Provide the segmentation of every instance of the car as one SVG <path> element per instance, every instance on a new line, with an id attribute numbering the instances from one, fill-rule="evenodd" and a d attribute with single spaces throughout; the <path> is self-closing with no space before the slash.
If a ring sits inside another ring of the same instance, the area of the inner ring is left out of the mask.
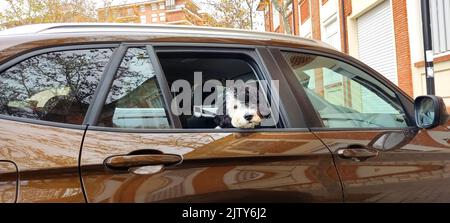
<path id="1" fill-rule="evenodd" d="M 450 124 L 444 102 L 440 97 L 429 95 L 412 98 L 382 75 L 362 62 L 319 41 L 286 35 L 228 29 L 180 26 L 92 23 L 88 24 L 41 24 L 18 27 L 0 32 L 0 202 L 90 202 L 181 202 L 185 203 L 206 202 L 450 202 Z M 217 89 L 227 89 L 222 84 L 228 81 L 253 81 L 263 93 L 260 102 L 270 105 L 271 112 L 256 128 L 217 128 L 214 118 L 220 110 L 215 103 L 203 105 Z"/>

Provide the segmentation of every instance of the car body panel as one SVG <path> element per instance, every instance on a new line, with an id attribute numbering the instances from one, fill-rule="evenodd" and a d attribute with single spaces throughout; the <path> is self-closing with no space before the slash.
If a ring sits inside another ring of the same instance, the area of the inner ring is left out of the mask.
<path id="1" fill-rule="evenodd" d="M 308 132 L 296 132 L 212 133 L 125 133 L 88 130 L 83 146 L 81 167 L 83 182 L 89 202 L 230 202 L 238 200 L 244 202 L 342 202 L 341 187 L 329 151 L 315 136 Z M 106 158 L 115 155 L 125 154 L 142 149 L 155 149 L 164 153 L 181 155 L 185 158 L 179 165 L 170 167 L 161 172 L 147 175 L 140 175 L 125 171 L 114 171 L 106 168 L 103 163 Z"/>
<path id="2" fill-rule="evenodd" d="M 13 161 L 17 166 L 19 170 L 19 177 L 20 183 L 19 187 L 18 202 L 84 202 L 84 199 L 78 173 L 78 156 L 84 129 L 74 129 L 64 128 L 0 119 L 0 159 Z"/>
<path id="3" fill-rule="evenodd" d="M 439 127 L 431 130 L 421 130 L 414 128 L 395 130 L 343 130 L 335 131 L 327 130 L 315 131 L 316 135 L 322 139 L 333 152 L 338 170 L 343 184 L 345 202 L 450 202 L 450 196 L 450 150 L 450 143 L 446 139 L 450 138 L 450 132 L 443 127 Z M 359 161 L 344 159 L 337 155 L 337 150 L 348 147 L 350 145 L 361 145 L 378 150 L 378 156 Z"/>
<path id="4" fill-rule="evenodd" d="M 4 160 L 0 160 L 0 203 L 12 203 L 16 202 L 17 197 L 18 183 L 17 185 L 18 177 L 18 172 L 17 167 L 13 162 Z"/>

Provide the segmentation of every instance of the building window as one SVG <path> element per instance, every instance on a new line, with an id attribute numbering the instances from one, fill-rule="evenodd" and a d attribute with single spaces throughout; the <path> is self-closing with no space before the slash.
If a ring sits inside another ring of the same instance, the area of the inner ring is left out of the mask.
<path id="1" fill-rule="evenodd" d="M 159 3 L 159 8 L 160 10 L 164 10 L 165 8 L 164 2 L 160 2 L 162 3 Z"/>
<path id="2" fill-rule="evenodd" d="M 153 4 L 151 5 L 152 7 L 153 12 L 154 11 L 158 9 L 158 8 L 157 4 Z"/>
<path id="3" fill-rule="evenodd" d="M 431 18 L 432 40 L 433 48 L 435 54 L 450 52 L 450 1 L 446 0 L 430 0 L 430 14 Z"/>
<path id="4" fill-rule="evenodd" d="M 141 24 L 145 24 L 147 21 L 146 15 L 142 15 L 141 14 L 140 19 Z"/>
<path id="5" fill-rule="evenodd" d="M 127 10 L 127 14 L 128 16 L 132 16 L 133 14 L 133 9 L 132 8 L 128 8 Z"/>
<path id="6" fill-rule="evenodd" d="M 325 21 L 324 26 L 324 31 L 325 33 L 323 41 L 327 43 L 332 46 L 338 50 L 339 50 L 341 49 L 341 45 L 339 31 L 339 26 L 336 14 L 328 19 L 328 21 Z"/>
<path id="7" fill-rule="evenodd" d="M 140 11 L 143 12 L 147 11 L 145 9 L 145 5 L 141 5 L 140 7 Z"/>
<path id="8" fill-rule="evenodd" d="M 299 20 L 298 24 L 299 32 L 300 36 L 306 38 L 310 38 L 312 37 L 311 33 L 312 33 L 311 21 L 310 17 L 309 4 L 309 0 L 301 0 L 298 6 L 299 16 L 298 20 Z"/>
<path id="9" fill-rule="evenodd" d="M 161 22 L 165 22 L 166 21 L 166 17 L 165 13 L 160 13 L 159 15 L 159 19 Z"/>
<path id="10" fill-rule="evenodd" d="M 168 9 L 169 7 L 169 9 L 174 7 L 175 5 L 175 0 L 166 0 L 166 5 Z"/>
<path id="11" fill-rule="evenodd" d="M 155 23 L 157 22 L 157 19 L 158 15 L 156 14 L 152 14 L 152 22 Z"/>
<path id="12" fill-rule="evenodd" d="M 306 22 L 310 16 L 310 13 L 309 0 L 302 0 L 299 5 L 300 5 L 300 11 L 299 9 L 300 15 L 300 24 L 302 24 Z"/>

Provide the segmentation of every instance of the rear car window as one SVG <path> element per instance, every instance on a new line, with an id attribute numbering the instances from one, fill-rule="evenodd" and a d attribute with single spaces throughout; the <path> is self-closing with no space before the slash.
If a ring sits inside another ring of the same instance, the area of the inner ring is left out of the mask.
<path id="1" fill-rule="evenodd" d="M 93 99 L 93 95 L 99 83 L 101 76 L 105 69 L 113 52 L 111 48 L 95 49 L 72 50 L 44 53 L 25 60 L 11 67 L 0 74 L 0 114 L 24 118 L 72 124 L 82 124 L 88 108 Z"/>
<path id="2" fill-rule="evenodd" d="M 160 89 L 157 82 L 154 68 L 149 58 L 147 51 L 145 47 L 134 47 L 128 49 L 119 67 L 105 103 L 102 110 L 98 124 L 98 126 L 120 128 L 153 129 L 161 129 L 170 128 L 168 116 Z"/>

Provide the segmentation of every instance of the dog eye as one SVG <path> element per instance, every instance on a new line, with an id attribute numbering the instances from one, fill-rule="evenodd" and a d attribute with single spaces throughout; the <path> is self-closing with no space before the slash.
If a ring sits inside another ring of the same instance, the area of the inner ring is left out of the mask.
<path id="1" fill-rule="evenodd" d="M 237 109 L 239 107 L 236 105 L 234 105 L 234 109 Z"/>

